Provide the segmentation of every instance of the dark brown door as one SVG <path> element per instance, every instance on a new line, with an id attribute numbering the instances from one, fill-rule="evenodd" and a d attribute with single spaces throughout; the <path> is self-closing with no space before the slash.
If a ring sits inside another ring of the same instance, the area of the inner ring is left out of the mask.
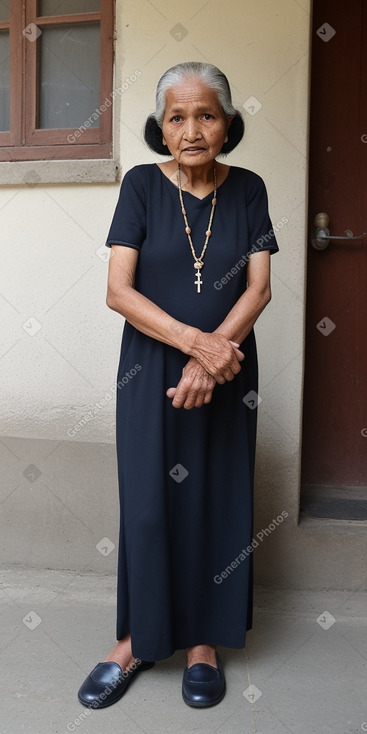
<path id="1" fill-rule="evenodd" d="M 313 13 L 310 137 L 309 234 L 308 240 L 306 346 L 303 423 L 302 486 L 332 487 L 338 489 L 345 487 L 367 488 L 367 239 L 331 240 L 324 250 L 315 250 L 311 244 L 314 219 L 318 213 L 325 213 L 330 217 L 329 234 L 343 236 L 347 230 L 355 236 L 367 231 L 367 0 L 351 0 L 347 3 L 336 0 L 315 0 Z"/>

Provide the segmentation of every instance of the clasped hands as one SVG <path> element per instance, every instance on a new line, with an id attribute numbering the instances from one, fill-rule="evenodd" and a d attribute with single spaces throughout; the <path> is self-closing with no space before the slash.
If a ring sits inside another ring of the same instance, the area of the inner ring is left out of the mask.
<path id="1" fill-rule="evenodd" d="M 166 394 L 172 401 L 172 406 L 176 408 L 184 407 L 186 410 L 195 407 L 199 407 L 210 402 L 212 398 L 213 390 L 216 384 L 223 384 L 227 381 L 231 381 L 241 369 L 240 363 L 245 357 L 238 344 L 217 333 L 207 333 L 199 331 L 195 338 L 194 343 L 190 351 L 191 355 L 182 372 L 182 376 L 177 386 L 168 388 Z"/>

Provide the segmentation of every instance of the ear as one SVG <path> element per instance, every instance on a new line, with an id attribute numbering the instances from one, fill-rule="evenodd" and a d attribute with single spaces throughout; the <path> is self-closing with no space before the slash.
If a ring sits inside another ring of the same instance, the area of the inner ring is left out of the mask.
<path id="1" fill-rule="evenodd" d="M 228 131 L 230 126 L 233 119 L 234 119 L 235 115 L 227 115 L 227 133 Z"/>
<path id="2" fill-rule="evenodd" d="M 162 137 L 162 144 L 166 146 L 167 144 L 165 139 L 163 135 Z"/>
<path id="3" fill-rule="evenodd" d="M 227 132 L 226 136 L 224 140 L 224 143 L 227 143 L 228 141 L 228 131 L 230 127 L 231 123 L 235 116 L 236 115 L 226 115 L 227 121 Z"/>

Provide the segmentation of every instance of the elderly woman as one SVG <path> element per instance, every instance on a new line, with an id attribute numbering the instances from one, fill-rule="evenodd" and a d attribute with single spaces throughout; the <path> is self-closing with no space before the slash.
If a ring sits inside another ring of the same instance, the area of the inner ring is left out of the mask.
<path id="1" fill-rule="evenodd" d="M 135 675 L 182 648 L 188 652 L 182 687 L 183 700 L 190 706 L 203 707 L 220 703 L 225 693 L 224 673 L 216 647 L 244 648 L 247 630 L 252 628 L 252 592 L 253 482 L 258 395 L 257 358 L 253 325 L 270 299 L 270 254 L 279 250 L 269 217 L 265 184 L 255 172 L 216 161 L 217 157 L 234 149 L 244 134 L 242 115 L 232 106 L 230 87 L 224 74 L 212 64 L 191 62 L 179 64 L 165 72 L 157 86 L 155 113 L 145 123 L 145 141 L 156 154 L 170 156 L 168 161 L 136 166 L 125 175 L 106 244 L 114 251 L 109 264 L 107 305 L 126 318 L 118 374 L 116 435 L 121 518 L 120 522 L 117 597 L 117 644 L 84 681 L 77 696 L 82 704 L 100 709 L 120 699 Z"/>

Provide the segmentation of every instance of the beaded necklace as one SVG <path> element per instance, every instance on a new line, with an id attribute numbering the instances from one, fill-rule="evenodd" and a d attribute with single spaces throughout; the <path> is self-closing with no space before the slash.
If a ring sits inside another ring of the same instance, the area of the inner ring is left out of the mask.
<path id="1" fill-rule="evenodd" d="M 180 163 L 178 163 L 177 177 L 180 203 L 185 225 L 185 231 L 188 237 L 190 247 L 194 260 L 194 266 L 196 273 L 196 278 L 194 282 L 197 288 L 197 293 L 201 293 L 201 287 L 203 283 L 201 276 L 201 271 L 204 265 L 203 259 L 208 245 L 209 239 L 212 233 L 211 229 L 217 200 L 216 196 L 217 190 L 216 169 L 214 164 L 213 167 L 214 189 L 213 195 L 211 211 L 209 219 L 208 228 L 206 231 L 206 239 L 201 253 L 199 257 L 196 255 L 191 236 L 191 229 L 188 222 L 187 215 L 184 205 L 181 183 L 181 170 Z"/>

